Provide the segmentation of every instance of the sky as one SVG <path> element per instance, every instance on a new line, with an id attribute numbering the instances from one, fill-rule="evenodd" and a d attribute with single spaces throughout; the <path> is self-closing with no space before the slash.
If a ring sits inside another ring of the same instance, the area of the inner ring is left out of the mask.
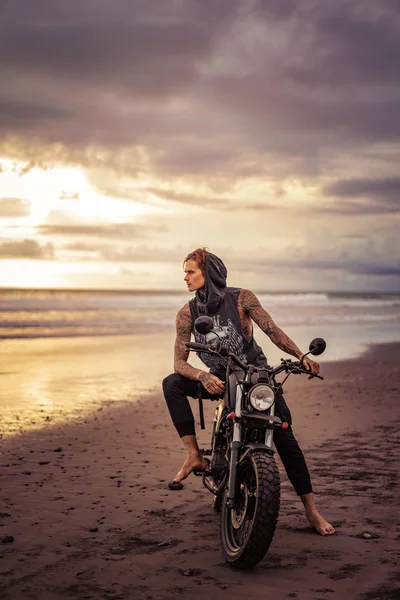
<path id="1" fill-rule="evenodd" d="M 229 271 L 228 284 L 258 290 L 400 291 L 400 75 L 400 0 L 369 2 L 360 0 L 115 0 L 0 0 L 0 287 L 151 289 L 184 289 L 182 263 L 189 251 L 205 246 L 224 260 Z"/>

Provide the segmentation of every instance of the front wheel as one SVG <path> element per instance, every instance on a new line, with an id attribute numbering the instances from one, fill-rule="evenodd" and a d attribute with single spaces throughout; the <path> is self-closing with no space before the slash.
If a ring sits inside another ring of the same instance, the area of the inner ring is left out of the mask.
<path id="1" fill-rule="evenodd" d="M 237 569 L 250 569 L 259 563 L 265 555 L 272 541 L 278 518 L 280 503 L 280 481 L 279 474 L 274 457 L 266 452 L 250 452 L 242 463 L 238 465 L 237 481 L 238 489 L 234 508 L 229 508 L 227 504 L 227 490 L 225 490 L 222 501 L 220 535 L 223 554 L 226 561 L 233 567 Z"/>

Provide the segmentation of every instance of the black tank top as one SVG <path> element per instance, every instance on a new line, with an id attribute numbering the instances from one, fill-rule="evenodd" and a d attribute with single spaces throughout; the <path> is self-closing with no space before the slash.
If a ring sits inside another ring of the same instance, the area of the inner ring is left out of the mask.
<path id="1" fill-rule="evenodd" d="M 261 348 L 256 342 L 252 334 L 250 341 L 245 338 L 243 331 L 238 308 L 238 300 L 241 288 L 227 287 L 226 292 L 216 312 L 209 315 L 214 320 L 214 329 L 218 334 L 221 343 L 224 348 L 238 356 L 242 362 L 260 367 L 267 365 L 267 360 Z M 213 342 L 217 339 L 213 331 L 205 335 L 201 334 L 194 330 L 193 326 L 196 318 L 205 314 L 204 306 L 194 297 L 189 303 L 192 321 L 192 329 L 196 342 L 205 344 Z M 226 364 L 221 358 L 204 353 L 197 353 L 200 359 L 210 370 L 212 374 L 225 378 Z"/>

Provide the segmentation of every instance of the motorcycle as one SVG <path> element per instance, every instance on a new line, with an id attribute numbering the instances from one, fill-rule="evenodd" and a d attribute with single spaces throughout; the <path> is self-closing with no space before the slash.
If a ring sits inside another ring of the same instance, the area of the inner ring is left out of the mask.
<path id="1" fill-rule="evenodd" d="M 281 358 L 281 364 L 274 368 L 270 367 L 258 368 L 250 364 L 245 364 L 235 355 L 224 348 L 217 333 L 213 329 L 213 320 L 205 315 L 196 319 L 194 326 L 198 332 L 205 335 L 213 332 L 217 340 L 207 344 L 189 342 L 185 345 L 190 351 L 203 352 L 223 357 L 226 365 L 226 383 L 223 398 L 216 410 L 213 426 L 210 449 L 202 451 L 203 455 L 210 456 L 207 471 L 195 473 L 202 476 L 204 485 L 213 496 L 213 508 L 220 513 L 220 538 L 223 555 L 227 563 L 235 569 L 252 569 L 261 561 L 267 552 L 274 536 L 280 508 L 280 478 L 274 456 L 273 441 L 274 429 L 288 429 L 289 424 L 282 421 L 275 413 L 275 397 L 281 392 L 283 384 L 291 374 L 311 373 L 303 367 L 303 358 L 309 354 L 316 356 L 324 352 L 327 343 L 321 338 L 316 338 L 310 344 L 308 353 L 299 361 Z M 204 429 L 204 419 L 202 409 L 202 400 L 200 395 L 199 402 L 201 422 Z M 275 377 L 284 372 L 286 376 L 282 382 L 277 382 Z M 324 379 L 318 374 L 310 376 Z"/>

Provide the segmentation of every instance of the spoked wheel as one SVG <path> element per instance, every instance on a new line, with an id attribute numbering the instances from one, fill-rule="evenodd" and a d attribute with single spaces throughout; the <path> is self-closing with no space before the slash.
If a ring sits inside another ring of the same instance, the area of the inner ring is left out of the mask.
<path id="1" fill-rule="evenodd" d="M 225 559 L 231 566 L 237 569 L 251 569 L 264 557 L 272 541 L 278 518 L 280 502 L 280 483 L 279 474 L 274 457 L 264 452 L 254 452 L 249 454 L 239 466 L 237 475 L 238 487 L 236 502 L 233 508 L 227 507 L 227 489 L 223 496 L 221 510 L 221 527 L 220 531 L 222 548 Z"/>

